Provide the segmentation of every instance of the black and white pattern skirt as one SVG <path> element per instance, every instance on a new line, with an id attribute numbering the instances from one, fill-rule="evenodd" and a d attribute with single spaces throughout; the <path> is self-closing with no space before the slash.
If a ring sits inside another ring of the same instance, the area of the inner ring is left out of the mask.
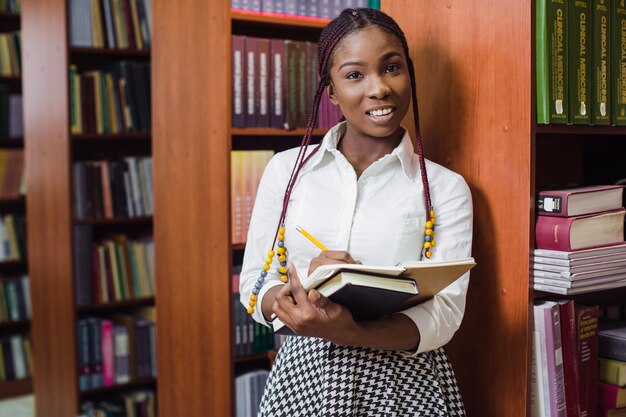
<path id="1" fill-rule="evenodd" d="M 350 416 L 385 417 L 465 417 L 465 411 L 452 368 L 445 353 L 441 348 L 412 357 L 406 357 L 398 353 L 365 348 L 339 347 L 325 340 L 306 337 L 289 337 L 280 350 L 268 380 L 260 406 L 259 417 L 346 417 Z"/>

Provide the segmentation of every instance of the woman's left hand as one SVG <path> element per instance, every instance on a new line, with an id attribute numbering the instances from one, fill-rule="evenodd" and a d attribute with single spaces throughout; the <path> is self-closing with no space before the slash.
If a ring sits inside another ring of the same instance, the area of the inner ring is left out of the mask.
<path id="1" fill-rule="evenodd" d="M 353 331 L 358 325 L 353 319 L 351 312 L 346 308 L 321 295 L 317 290 L 310 290 L 308 294 L 302 286 L 295 268 L 290 262 L 288 269 L 289 283 L 280 290 L 272 307 L 273 311 L 282 322 L 294 331 L 298 335 L 322 338 L 330 341 L 338 345 L 350 345 L 349 338 Z"/>

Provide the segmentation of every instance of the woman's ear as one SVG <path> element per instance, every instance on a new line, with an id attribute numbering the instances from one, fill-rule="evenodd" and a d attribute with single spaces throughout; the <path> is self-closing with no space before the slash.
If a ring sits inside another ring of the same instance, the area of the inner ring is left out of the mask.
<path id="1" fill-rule="evenodd" d="M 339 103 L 337 99 L 336 94 L 334 88 L 334 86 L 332 82 L 330 82 L 327 87 L 327 92 L 328 96 L 333 104 L 336 105 L 340 104 Z"/>

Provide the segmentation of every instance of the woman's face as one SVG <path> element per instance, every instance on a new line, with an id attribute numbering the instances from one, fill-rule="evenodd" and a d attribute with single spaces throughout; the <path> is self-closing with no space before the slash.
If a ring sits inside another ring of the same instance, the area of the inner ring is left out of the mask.
<path id="1" fill-rule="evenodd" d="M 335 50 L 330 71 L 331 82 L 328 88 L 329 96 L 334 104 L 338 104 L 349 125 L 359 133 L 371 137 L 386 137 L 395 133 L 408 109 L 411 95 L 411 88 L 407 62 L 399 39 L 394 35 L 384 31 L 377 26 L 372 25 L 352 33 L 340 41 Z"/>

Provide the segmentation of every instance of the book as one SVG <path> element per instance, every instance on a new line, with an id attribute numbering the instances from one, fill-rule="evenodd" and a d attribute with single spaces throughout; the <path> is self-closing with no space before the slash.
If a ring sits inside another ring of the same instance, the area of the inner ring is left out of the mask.
<path id="1" fill-rule="evenodd" d="M 604 409 L 613 409 L 626 407 L 626 388 L 604 383 L 599 383 L 599 406 Z"/>
<path id="2" fill-rule="evenodd" d="M 592 257 L 604 255 L 615 255 L 622 254 L 626 255 L 626 243 L 619 244 L 572 251 L 567 251 L 543 249 L 534 248 L 533 255 L 536 261 L 537 257 L 548 258 L 552 260 L 563 260 L 569 262 L 573 265 L 576 264 L 583 264 L 586 262 L 593 262 Z"/>
<path id="3" fill-rule="evenodd" d="M 600 357 L 599 360 L 599 380 L 602 382 L 622 387 L 626 387 L 626 361 L 621 361 Z"/>
<path id="4" fill-rule="evenodd" d="M 535 290 L 564 295 L 572 295 L 586 293 L 603 290 L 617 288 L 626 286 L 626 279 L 621 279 L 621 280 L 605 282 L 595 283 L 589 285 L 574 287 L 559 286 L 550 284 L 534 282 L 533 287 Z"/>
<path id="5" fill-rule="evenodd" d="M 626 7 L 625 0 L 614 0 L 610 2 L 610 18 L 611 36 L 610 45 L 611 49 L 610 56 L 610 93 L 611 125 L 626 125 Z"/>
<path id="6" fill-rule="evenodd" d="M 622 208 L 623 186 L 617 185 L 602 185 L 600 186 L 582 187 L 570 189 L 544 190 L 539 192 L 536 201 L 537 213 L 544 216 L 551 216 L 568 217 L 614 210 Z"/>
<path id="7" fill-rule="evenodd" d="M 580 394 L 578 390 L 580 378 L 576 361 L 576 346 L 577 348 L 575 304 L 573 300 L 561 300 L 555 300 L 559 307 L 560 319 L 561 340 L 563 356 L 563 373 L 565 392 L 565 400 L 567 412 L 567 417 L 580 417 Z"/>
<path id="8" fill-rule="evenodd" d="M 609 260 L 605 260 L 606 257 L 610 257 L 613 255 L 602 256 L 594 257 L 595 262 L 591 262 L 577 265 L 564 265 L 545 263 L 546 264 L 532 261 L 532 268 L 536 271 L 542 271 L 559 273 L 567 277 L 572 277 L 579 273 L 588 272 L 595 272 L 605 270 L 616 270 L 619 268 L 626 268 L 626 257 Z"/>
<path id="9" fill-rule="evenodd" d="M 579 392 L 581 412 L 581 416 L 590 417 L 594 417 L 597 415 L 598 401 L 598 323 L 599 309 L 598 305 L 592 306 L 577 304 L 575 305 L 576 317 L 577 346 L 577 362 L 579 377 Z"/>
<path id="10" fill-rule="evenodd" d="M 622 361 L 626 361 L 626 322 L 622 321 L 611 321 L 613 322 L 603 323 L 599 332 L 599 353 L 601 357 Z"/>
<path id="11" fill-rule="evenodd" d="M 568 39 L 569 59 L 568 63 L 570 67 L 568 72 L 569 96 L 569 123 L 589 125 L 591 120 L 591 51 L 591 38 L 592 0 L 569 0 L 568 9 L 569 28 Z"/>
<path id="12" fill-rule="evenodd" d="M 610 125 L 610 98 L 611 94 L 610 85 L 610 48 L 611 34 L 609 7 L 609 0 L 592 0 L 593 7 L 592 38 L 592 109 L 591 113 L 593 125 Z"/>
<path id="13" fill-rule="evenodd" d="M 565 217 L 537 216 L 535 228 L 535 248 L 569 251 L 624 242 L 624 216 L 626 210 L 620 209 L 614 211 L 571 217 Z"/>
<path id="14" fill-rule="evenodd" d="M 378 266 L 354 264 L 332 264 L 320 266 L 301 282 L 305 290 L 317 289 L 323 295 L 349 308 L 355 314 L 355 320 L 371 320 L 416 305 L 433 297 L 476 265 L 473 258 L 435 262 L 425 261 L 407 262 L 392 266 Z M 275 333 L 290 332 L 277 317 L 272 322 Z"/>

